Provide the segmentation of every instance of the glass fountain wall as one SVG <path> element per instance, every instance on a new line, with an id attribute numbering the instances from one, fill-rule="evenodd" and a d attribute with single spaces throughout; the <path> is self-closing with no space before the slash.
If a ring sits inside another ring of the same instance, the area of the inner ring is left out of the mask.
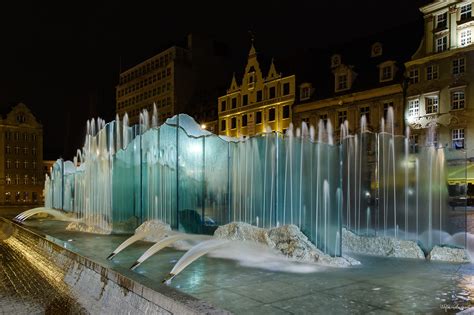
<path id="1" fill-rule="evenodd" d="M 261 227 L 270 228 L 286 224 L 296 224 L 318 248 L 331 255 L 341 255 L 341 225 L 358 234 L 371 236 L 380 235 L 420 241 L 426 247 L 444 243 L 442 231 L 451 232 L 448 219 L 451 199 L 447 183 L 450 161 L 459 168 L 467 165 L 465 152 L 440 149 L 430 146 L 417 148 L 417 153 L 409 144 L 407 138 L 390 134 L 365 132 L 343 138 L 338 146 L 329 141 L 315 140 L 305 125 L 293 135 L 292 130 L 285 135 L 272 132 L 245 139 L 228 139 L 200 130 L 199 126 L 187 115 L 177 115 L 160 126 L 148 127 L 146 123 L 130 127 L 117 119 L 106 125 L 102 122 L 90 122 L 84 148 L 72 162 L 59 160 L 53 165 L 51 178 L 47 178 L 45 184 L 45 206 L 76 212 L 86 221 L 110 231 L 130 231 L 144 221 L 158 219 L 183 232 L 212 234 L 218 226 L 236 221 L 245 222 Z M 461 177 L 461 185 L 467 187 L 466 176 Z M 468 189 L 461 189 L 460 194 L 467 195 Z"/>

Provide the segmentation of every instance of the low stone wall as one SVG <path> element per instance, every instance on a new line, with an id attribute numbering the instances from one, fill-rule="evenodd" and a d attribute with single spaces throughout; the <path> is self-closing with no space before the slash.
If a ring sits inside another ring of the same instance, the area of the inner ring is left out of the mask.
<path id="1" fill-rule="evenodd" d="M 43 262 L 43 268 L 47 274 L 54 269 L 55 278 L 65 283 L 71 296 L 91 314 L 225 314 L 229 312 L 218 309 L 206 302 L 195 298 L 164 285 L 158 285 L 153 289 L 145 286 L 112 269 L 103 266 L 87 258 L 66 249 L 14 223 L 14 232 L 10 239 L 23 249 L 25 256 L 40 257 Z"/>

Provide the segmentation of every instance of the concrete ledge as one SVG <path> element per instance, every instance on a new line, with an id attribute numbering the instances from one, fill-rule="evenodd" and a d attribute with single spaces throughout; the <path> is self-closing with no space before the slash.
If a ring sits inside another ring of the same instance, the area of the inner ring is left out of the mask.
<path id="1" fill-rule="evenodd" d="M 92 313 L 125 314 L 229 314 L 229 312 L 217 308 L 205 301 L 198 299 L 167 286 L 149 281 L 150 285 L 146 286 L 126 276 L 126 274 L 132 272 L 127 269 L 117 271 L 104 266 L 90 259 L 73 252 L 13 222 L 15 232 L 11 237 L 24 245 L 27 250 L 43 257 L 55 268 L 61 270 L 62 280 L 68 287 L 79 303 Z M 10 222 L 2 217 L 2 220 Z"/>

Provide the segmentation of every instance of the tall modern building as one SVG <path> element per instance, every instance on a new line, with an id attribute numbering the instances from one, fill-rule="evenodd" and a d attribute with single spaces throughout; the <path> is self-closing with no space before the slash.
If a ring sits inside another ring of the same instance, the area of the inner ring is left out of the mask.
<path id="1" fill-rule="evenodd" d="M 473 41 L 474 21 L 472 14 L 472 1 L 445 0 L 447 1 L 436 1 L 419 9 L 424 15 L 424 36 L 417 51 L 405 65 L 410 82 L 407 93 L 407 99 L 405 113 L 406 121 L 413 131 L 412 138 L 413 143 L 424 144 L 428 142 L 433 142 L 439 146 L 467 150 L 468 154 L 473 158 L 474 150 L 474 49 Z M 430 128 L 435 131 L 432 136 L 428 136 Z"/>
<path id="2" fill-rule="evenodd" d="M 257 53 L 252 43 L 243 75 L 239 83 L 234 75 L 226 94 L 218 97 L 219 129 L 219 134 L 235 137 L 255 135 L 264 132 L 268 126 L 275 131 L 284 132 L 288 127 L 291 122 L 292 116 L 292 108 L 295 98 L 295 75 L 284 75 L 278 71 L 272 58 L 271 62 L 266 68 L 262 67 L 257 58 Z"/>
<path id="3" fill-rule="evenodd" d="M 158 108 L 160 122 L 178 113 L 186 113 L 192 115 L 199 123 L 206 123 L 212 128 L 212 122 L 217 120 L 217 112 L 215 108 L 215 99 L 223 87 L 220 86 L 228 74 L 226 70 L 228 63 L 226 46 L 221 43 L 199 35 L 191 34 L 188 39 L 186 48 L 175 46 L 169 48 L 125 71 L 120 74 L 119 84 L 116 88 L 116 111 L 121 117 L 127 112 L 131 123 L 138 123 L 140 113 L 143 109 L 152 110 L 154 103 Z"/>
<path id="4" fill-rule="evenodd" d="M 0 204 L 34 204 L 43 202 L 43 187 L 44 183 L 43 162 L 43 128 L 25 104 L 20 103 L 12 108 L 5 117 L 0 118 L 0 149 L 2 153 L 0 156 Z"/>

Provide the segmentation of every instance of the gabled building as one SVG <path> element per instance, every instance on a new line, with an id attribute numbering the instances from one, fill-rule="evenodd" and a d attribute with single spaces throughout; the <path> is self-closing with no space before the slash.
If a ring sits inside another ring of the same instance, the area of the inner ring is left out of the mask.
<path id="1" fill-rule="evenodd" d="M 474 156 L 474 47 L 473 43 L 474 19 L 472 12 L 473 1 L 446 0 L 448 1 L 436 1 L 419 9 L 424 14 L 424 36 L 415 54 L 405 64 L 410 82 L 407 93 L 407 99 L 405 112 L 406 122 L 413 131 L 412 141 L 421 145 L 431 141 L 440 146 L 462 150 L 466 150 L 470 157 Z M 434 136 L 428 136 L 428 128 L 435 128 Z"/>
<path id="2" fill-rule="evenodd" d="M 274 131 L 283 132 L 287 129 L 292 119 L 292 111 L 291 109 L 295 99 L 295 75 L 284 75 L 278 71 L 273 59 L 267 67 L 263 66 L 257 57 L 257 53 L 252 42 L 243 76 L 237 80 L 235 73 L 234 74 L 226 94 L 218 98 L 218 114 L 219 134 L 233 137 L 250 136 L 265 132 L 268 127 Z"/>

